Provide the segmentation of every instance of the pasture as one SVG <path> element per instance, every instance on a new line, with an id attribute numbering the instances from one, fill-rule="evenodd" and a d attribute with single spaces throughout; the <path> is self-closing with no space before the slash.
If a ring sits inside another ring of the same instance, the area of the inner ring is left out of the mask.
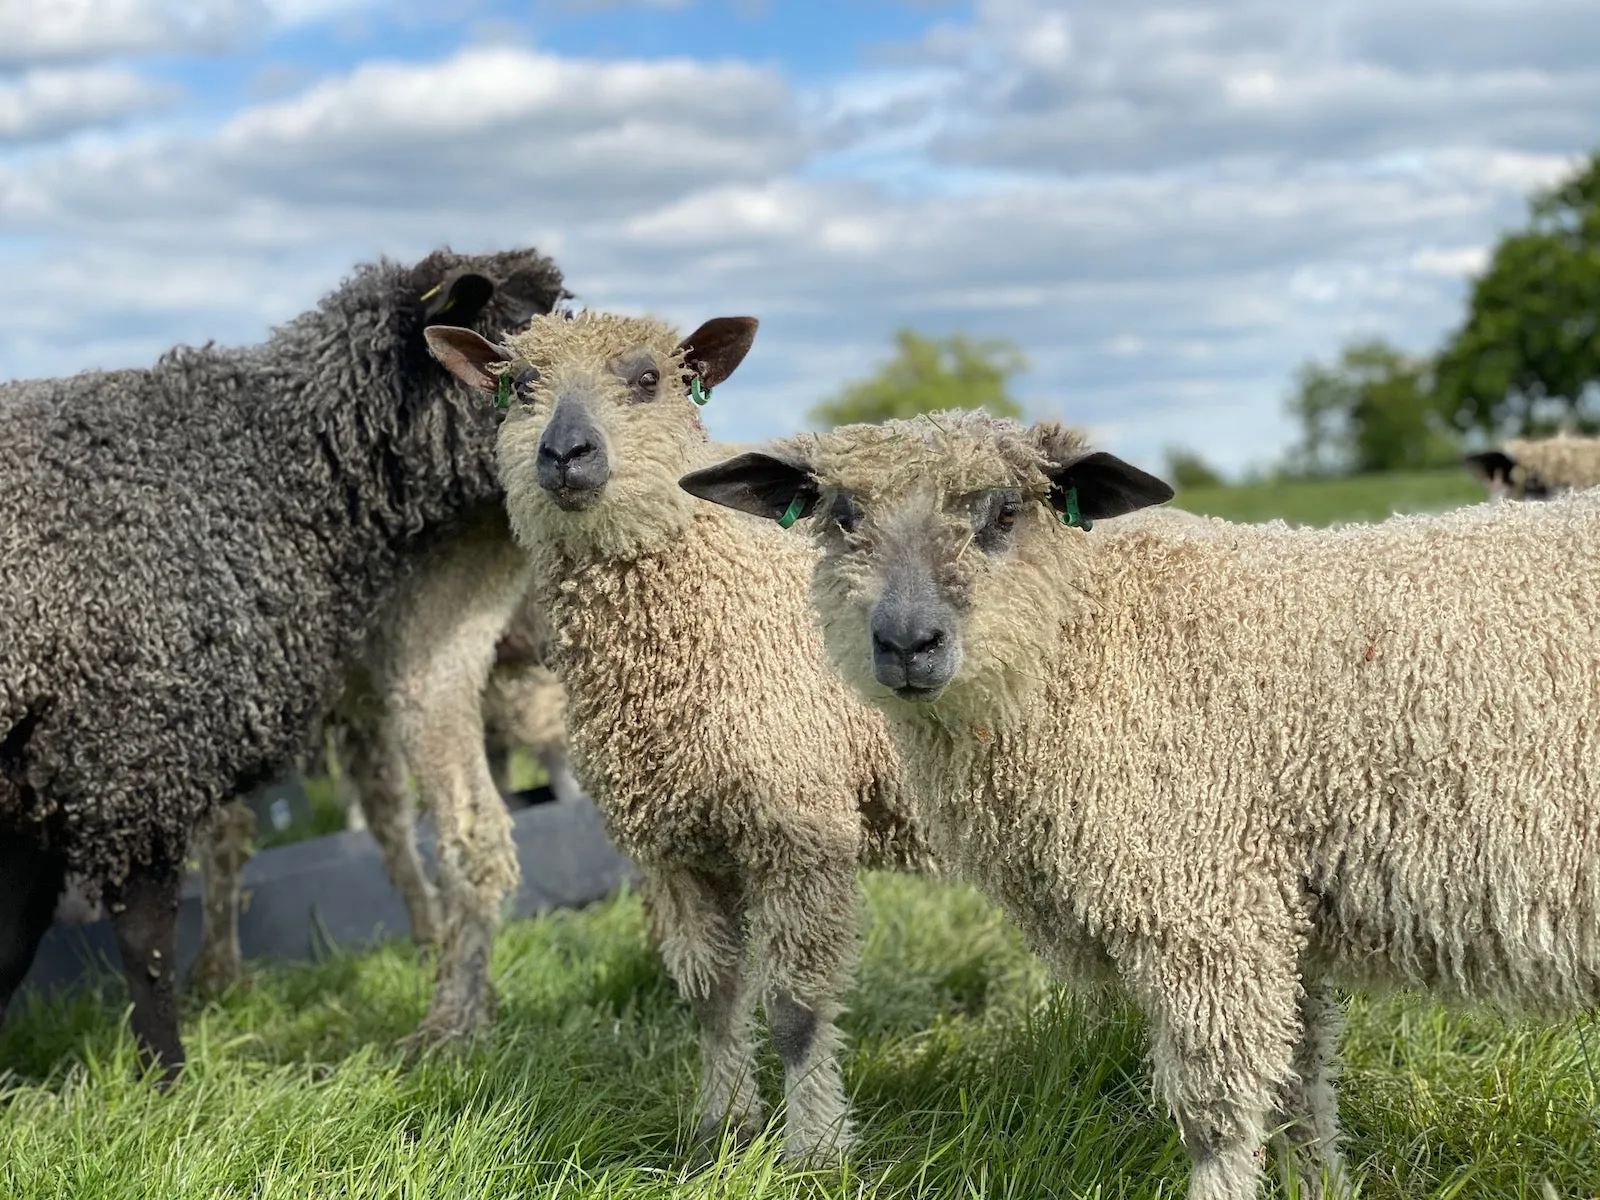
<path id="1" fill-rule="evenodd" d="M 68 1000 L 19 1002 L 0 1035 L 0 1195 L 22 1197 L 378 1197 L 415 1198 L 751 1196 L 1151 1198 L 1181 1196 L 1188 1167 L 1169 1118 L 1154 1104 L 1142 1065 L 1141 1022 L 1115 995 L 1054 985 L 995 911 L 969 890 L 885 875 L 868 876 L 864 962 L 843 1023 L 851 1039 L 846 1071 L 864 1141 L 848 1169 L 837 1173 L 792 1173 L 776 1162 L 774 1141 L 701 1160 L 683 1136 L 697 1071 L 693 1024 L 648 944 L 639 900 L 625 893 L 585 911 L 508 924 L 494 954 L 501 1020 L 469 1051 L 405 1064 L 397 1044 L 426 1011 L 433 975 L 408 945 L 254 972 L 250 985 L 206 1006 L 190 1001 L 183 1022 L 191 1069 L 169 1095 L 138 1079 L 118 982 Z M 1346 1151 L 1372 1198 L 1600 1197 L 1600 1033 L 1588 1017 L 1549 1029 L 1508 1023 L 1484 1013 L 1452 1013 L 1404 995 L 1353 1001 L 1344 1041 Z M 1315 525 L 1478 498 L 1471 482 L 1443 473 L 1290 487 L 1221 489 L 1179 496 L 1184 507 L 1247 520 L 1279 515 Z M 777 1098 L 778 1068 L 769 1052 L 762 1085 L 770 1102 Z"/>

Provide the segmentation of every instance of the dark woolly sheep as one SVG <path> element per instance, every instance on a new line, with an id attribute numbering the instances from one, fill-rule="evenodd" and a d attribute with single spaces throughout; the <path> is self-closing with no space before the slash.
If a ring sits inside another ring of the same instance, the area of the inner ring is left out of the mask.
<path id="1" fill-rule="evenodd" d="M 183 1063 L 173 993 L 174 923 L 182 866 L 191 831 L 219 805 L 274 776 L 306 748 L 393 591 L 411 568 L 470 528 L 505 527 L 494 469 L 495 416 L 430 359 L 422 330 L 440 319 L 498 333 L 551 309 L 564 294 L 558 269 L 544 256 L 530 250 L 475 257 L 439 251 L 410 267 L 386 261 L 361 267 L 339 289 L 256 348 L 178 348 L 149 369 L 97 371 L 0 387 L 0 683 L 0 1012 L 27 970 L 70 870 L 106 899 L 132 998 L 134 1034 L 170 1077 Z"/>

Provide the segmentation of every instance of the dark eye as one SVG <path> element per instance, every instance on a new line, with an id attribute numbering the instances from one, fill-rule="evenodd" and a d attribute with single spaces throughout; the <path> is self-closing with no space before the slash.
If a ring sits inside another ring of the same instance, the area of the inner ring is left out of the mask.
<path id="1" fill-rule="evenodd" d="M 532 403 L 534 386 L 540 378 L 540 373 L 536 367 L 528 365 L 521 368 L 516 372 L 513 383 L 518 398 L 525 404 Z"/>
<path id="2" fill-rule="evenodd" d="M 980 547 L 987 552 L 993 552 L 1007 543 L 1017 521 L 1021 508 L 1021 497 L 1017 493 L 1008 491 L 992 495 L 987 508 L 981 508 L 975 535 Z"/>
<path id="3" fill-rule="evenodd" d="M 834 499 L 830 509 L 830 519 L 844 532 L 849 533 L 854 531 L 858 523 L 860 514 L 850 496 L 840 492 Z"/>
<path id="4" fill-rule="evenodd" d="M 636 386 L 644 390 L 653 390 L 659 385 L 659 372 L 653 369 L 644 372 L 636 379 Z"/>

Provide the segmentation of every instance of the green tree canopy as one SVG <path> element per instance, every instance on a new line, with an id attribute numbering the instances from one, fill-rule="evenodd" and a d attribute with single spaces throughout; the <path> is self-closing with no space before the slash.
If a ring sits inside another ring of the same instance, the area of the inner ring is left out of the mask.
<path id="1" fill-rule="evenodd" d="M 1600 230 L 1600 155 L 1599 151 L 1567 180 L 1533 197 L 1528 228 L 1501 239 L 1484 274 L 1474 283 L 1465 322 L 1448 342 L 1437 360 L 1440 400 L 1456 427 L 1499 435 L 1548 432 L 1561 424 L 1591 430 L 1600 425 Z"/>
<path id="2" fill-rule="evenodd" d="M 1379 338 L 1348 343 L 1331 366 L 1312 359 L 1301 366 L 1286 407 L 1302 428 L 1301 440 L 1290 450 L 1285 468 L 1291 475 L 1322 476 L 1443 466 L 1459 457 L 1459 442 L 1440 412 L 1432 389 L 1431 366 L 1427 360 L 1409 357 Z"/>
<path id="3" fill-rule="evenodd" d="M 825 427 L 856 423 L 873 423 L 952 408 L 983 408 L 996 416 L 1021 418 L 1023 409 L 1007 392 L 1008 379 L 1028 365 L 1019 347 L 1005 339 L 976 340 L 959 333 L 941 338 L 927 337 L 905 327 L 895 332 L 896 353 L 866 379 L 848 385 L 835 396 L 811 408 L 808 418 Z"/>
<path id="4" fill-rule="evenodd" d="M 1194 451 L 1175 446 L 1166 449 L 1164 478 L 1178 491 L 1221 486 L 1224 482 L 1221 474 Z"/>

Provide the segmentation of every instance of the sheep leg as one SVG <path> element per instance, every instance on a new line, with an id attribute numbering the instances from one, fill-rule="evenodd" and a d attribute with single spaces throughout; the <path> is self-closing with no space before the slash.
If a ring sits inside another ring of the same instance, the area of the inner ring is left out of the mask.
<path id="1" fill-rule="evenodd" d="M 427 1016 L 408 1042 L 413 1049 L 470 1036 L 494 1019 L 496 1005 L 490 973 L 493 944 L 503 902 L 513 893 L 520 879 L 509 810 L 488 769 L 482 699 L 495 656 L 495 647 L 527 590 L 528 563 L 511 536 L 502 507 L 486 509 L 481 522 L 441 545 L 427 567 L 415 578 L 413 598 L 398 630 L 384 692 L 396 736 L 437 833 L 444 932 L 435 990 Z"/>
<path id="2" fill-rule="evenodd" d="M 341 771 L 350 784 L 365 825 L 382 851 L 388 875 L 406 905 L 413 941 L 428 950 L 437 946 L 440 938 L 438 893 L 424 866 L 417 841 L 414 807 L 408 792 L 404 760 L 389 734 L 388 723 L 377 703 L 362 706 L 359 715 L 348 716 L 340 743 Z"/>
<path id="3" fill-rule="evenodd" d="M 178 865 L 163 867 L 135 867 L 121 884 L 109 889 L 107 906 L 132 1004 L 132 1027 L 145 1060 L 160 1068 L 162 1083 L 172 1082 L 184 1065 L 184 1052 L 180 1038 L 175 993 L 176 957 L 176 923 L 182 875 Z"/>
<path id="4" fill-rule="evenodd" d="M 253 853 L 252 843 L 258 829 L 255 814 L 242 800 L 235 800 L 220 808 L 202 828 L 197 839 L 203 898 L 202 948 L 192 968 L 189 982 L 203 996 L 217 996 L 243 979 L 244 971 L 238 930 L 242 897 L 242 872 Z"/>
<path id="5" fill-rule="evenodd" d="M 1216 945 L 1195 938 L 1169 957 L 1147 954 L 1127 979 L 1150 1019 L 1152 1065 L 1156 1083 L 1175 1116 L 1192 1165 L 1187 1200 L 1257 1200 L 1268 1117 L 1276 1108 L 1280 1088 L 1291 1074 L 1294 1051 L 1300 1039 L 1295 963 L 1263 947 Z"/>
<path id="6" fill-rule="evenodd" d="M 52 923 L 56 906 L 65 884 L 66 868 L 62 856 L 41 850 L 37 843 L 18 837 L 0 837 L 0 1020 L 2 1024 L 10 1001 L 30 969 L 40 943 Z"/>
<path id="7" fill-rule="evenodd" d="M 538 750 L 537 756 L 546 772 L 555 800 L 561 803 L 569 803 L 584 796 L 584 791 L 571 768 L 566 752 L 557 748 Z"/>
<path id="8" fill-rule="evenodd" d="M 784 1158 L 799 1162 L 820 1162 L 846 1156 L 854 1140 L 839 1058 L 843 1038 L 835 1023 L 841 1008 L 839 997 L 850 981 L 856 954 L 859 895 L 852 853 L 827 866 L 800 873 L 781 882 L 769 880 L 759 893 L 759 958 L 767 974 L 765 1003 L 772 1039 L 785 1069 L 785 1117 Z"/>
<path id="9" fill-rule="evenodd" d="M 512 791 L 511 782 L 511 749 L 506 745 L 487 745 L 486 756 L 491 777 L 497 789 L 504 795 L 510 795 Z"/>
<path id="10" fill-rule="evenodd" d="M 760 1130 L 764 1116 L 754 1073 L 754 1050 L 750 1027 L 753 993 L 748 985 L 741 899 L 732 882 L 683 870 L 647 869 L 642 889 L 650 910 L 655 936 L 665 967 L 694 1011 L 701 1034 L 702 1075 L 696 1106 L 696 1133 L 702 1143 L 714 1143 L 726 1121 L 738 1143 L 744 1144 Z"/>
<path id="11" fill-rule="evenodd" d="M 1349 1185 L 1338 1149 L 1339 1132 L 1337 1095 L 1333 1083 L 1338 1037 L 1343 1015 L 1331 985 L 1315 982 L 1309 984 L 1300 1004 L 1303 1035 L 1294 1053 L 1295 1077 L 1286 1084 L 1276 1123 L 1287 1127 L 1273 1138 L 1286 1188 L 1290 1174 L 1298 1175 L 1304 1200 L 1328 1200 L 1348 1194 Z"/>

